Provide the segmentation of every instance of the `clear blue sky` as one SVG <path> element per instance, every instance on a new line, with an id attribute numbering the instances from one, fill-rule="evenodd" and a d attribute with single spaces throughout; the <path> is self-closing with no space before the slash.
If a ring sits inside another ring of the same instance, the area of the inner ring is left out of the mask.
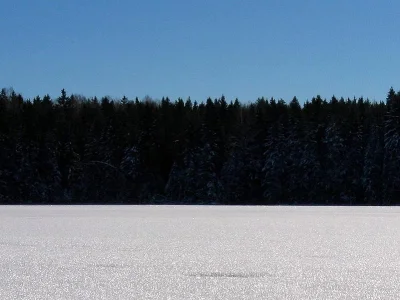
<path id="1" fill-rule="evenodd" d="M 44 0 L 2 0 L 1 5 L 0 32 L 0 86 L 13 88 L 27 97 L 47 94 L 57 98 L 61 89 L 88 96 L 137 97 L 142 98 L 146 95 L 156 98 L 167 96 L 174 100 L 179 97 L 202 101 L 209 97 L 215 98 L 223 94 L 230 100 L 236 97 L 243 101 L 253 101 L 260 96 L 290 99 L 295 95 L 302 101 L 319 94 L 327 99 L 333 95 L 349 97 L 362 96 L 377 100 L 384 99 L 390 86 L 400 90 L 400 1 L 376 0 L 217 0 L 70 0 L 66 1 Z"/>

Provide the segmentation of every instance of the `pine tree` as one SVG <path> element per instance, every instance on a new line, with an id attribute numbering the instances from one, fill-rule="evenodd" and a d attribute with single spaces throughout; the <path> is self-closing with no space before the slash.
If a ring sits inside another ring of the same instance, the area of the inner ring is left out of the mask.
<path id="1" fill-rule="evenodd" d="M 388 92 L 387 105 L 388 110 L 385 119 L 385 128 L 384 143 L 385 147 L 383 172 L 384 178 L 384 188 L 383 205 L 390 205 L 395 203 L 396 199 L 400 199 L 400 132 L 400 93 L 394 94 L 393 88 Z"/>

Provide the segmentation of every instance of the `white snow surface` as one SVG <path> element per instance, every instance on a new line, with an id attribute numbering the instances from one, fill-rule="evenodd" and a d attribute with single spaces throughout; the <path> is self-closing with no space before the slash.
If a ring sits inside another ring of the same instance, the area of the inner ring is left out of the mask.
<path id="1" fill-rule="evenodd" d="M 0 206 L 0 299 L 228 299 L 400 299 L 400 208 L 380 207 L 264 207 L 182 206 Z"/>

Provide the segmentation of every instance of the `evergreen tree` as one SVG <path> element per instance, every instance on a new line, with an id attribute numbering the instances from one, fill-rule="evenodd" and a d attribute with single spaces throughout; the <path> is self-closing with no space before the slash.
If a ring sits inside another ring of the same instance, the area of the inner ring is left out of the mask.
<path id="1" fill-rule="evenodd" d="M 383 178 L 384 178 L 383 203 L 385 205 L 392 205 L 395 199 L 400 199 L 400 122 L 400 93 L 395 94 L 393 89 L 391 89 L 388 94 L 387 101 L 387 108 L 388 110 L 385 118 L 384 155 Z"/>
<path id="2" fill-rule="evenodd" d="M 295 96 L 288 104 L 283 100 L 260 98 L 253 103 L 245 104 L 236 99 L 228 103 L 224 96 L 200 102 L 178 98 L 174 103 L 168 97 L 156 102 L 149 97 L 132 101 L 125 97 L 114 100 L 109 97 L 89 98 L 62 90 L 60 96 L 53 101 L 49 95 L 26 99 L 12 89 L 1 89 L 0 97 L 0 203 L 168 203 L 279 204 L 362 205 L 396 205 L 400 196 L 400 93 L 391 88 L 388 92 L 386 102 L 372 102 L 363 98 L 338 98 L 334 96 L 328 101 L 318 95 L 302 105 Z"/>

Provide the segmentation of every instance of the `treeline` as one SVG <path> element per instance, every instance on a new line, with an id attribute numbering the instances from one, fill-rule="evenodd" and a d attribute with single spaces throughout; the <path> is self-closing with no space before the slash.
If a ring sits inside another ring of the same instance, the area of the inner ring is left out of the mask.
<path id="1" fill-rule="evenodd" d="M 256 102 L 244 105 L 237 100 L 228 102 L 224 96 L 198 103 L 189 99 L 172 101 L 166 97 L 159 101 L 133 99 L 87 98 L 62 91 L 56 100 L 48 96 L 25 99 L 14 91 L 3 89 L 0 95 L 0 204 L 81 204 L 85 203 L 108 204 L 178 203 L 187 204 L 248 204 L 271 205 L 275 204 L 318 205 L 393 205 L 400 202 L 400 93 L 390 89 L 385 102 L 375 103 L 362 98 L 356 99 L 333 98 L 326 100 L 318 96 L 301 106 L 296 97 L 287 103 L 281 100 L 259 98 Z"/>

